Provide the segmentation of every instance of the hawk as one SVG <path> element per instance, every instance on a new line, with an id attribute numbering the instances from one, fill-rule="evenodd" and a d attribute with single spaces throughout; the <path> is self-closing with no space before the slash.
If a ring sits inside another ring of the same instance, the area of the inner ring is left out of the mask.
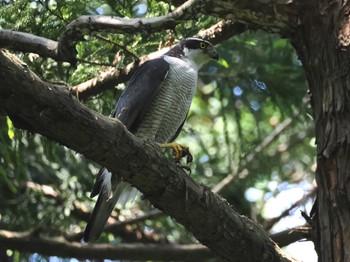
<path id="1" fill-rule="evenodd" d="M 188 148 L 173 142 L 179 134 L 184 124 L 197 87 L 198 71 L 205 63 L 212 59 L 218 60 L 218 54 L 214 46 L 209 42 L 199 38 L 185 38 L 162 56 L 144 63 L 136 70 L 120 97 L 112 114 L 116 118 L 122 122 L 131 133 L 142 139 L 154 140 L 162 147 L 170 147 L 174 149 L 175 158 L 181 158 L 181 153 Z M 117 202 L 123 205 L 129 200 L 134 198 L 138 191 L 107 170 L 106 168 L 102 168 L 98 175 L 90 197 L 99 196 L 84 233 L 84 241 L 89 242 L 97 240 L 102 232 L 104 226 Z"/>

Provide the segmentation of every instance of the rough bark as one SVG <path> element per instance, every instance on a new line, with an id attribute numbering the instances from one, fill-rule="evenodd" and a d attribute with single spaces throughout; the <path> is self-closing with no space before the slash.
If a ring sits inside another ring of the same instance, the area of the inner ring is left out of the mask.
<path id="1" fill-rule="evenodd" d="M 350 261 L 350 164 L 350 77 L 349 28 L 349 3 L 345 1 L 307 1 L 299 12 L 302 26 L 298 28 L 297 32 L 293 37 L 293 43 L 296 48 L 305 68 L 311 94 L 311 103 L 314 113 L 317 147 L 317 168 L 316 177 L 318 188 L 318 198 L 314 220 L 314 239 L 319 257 L 319 261 Z"/>
<path id="2" fill-rule="evenodd" d="M 218 16 L 222 18 L 246 24 L 250 26 L 254 26 L 265 31 L 278 33 L 284 36 L 288 36 L 294 31 L 298 24 L 298 14 L 297 3 L 294 1 L 285 1 L 281 0 L 277 1 L 271 0 L 259 0 L 255 1 L 237 0 L 233 1 L 221 0 L 214 0 L 209 2 L 201 11 L 205 13 Z M 293 2 L 293 4 L 289 3 Z"/>
<path id="3" fill-rule="evenodd" d="M 122 176 L 127 181 L 138 188 L 153 205 L 171 216 L 186 227 L 198 240 L 216 254 L 227 261 L 292 261 L 282 254 L 277 246 L 269 238 L 266 232 L 258 225 L 249 219 L 235 212 L 229 204 L 204 186 L 197 184 L 172 162 L 166 159 L 158 146 L 146 141 L 141 141 L 132 136 L 119 121 L 99 115 L 78 102 L 66 89 L 44 83 L 14 57 L 7 53 L 0 52 L 0 112 L 8 115 L 16 126 L 45 136 L 78 152 Z"/>

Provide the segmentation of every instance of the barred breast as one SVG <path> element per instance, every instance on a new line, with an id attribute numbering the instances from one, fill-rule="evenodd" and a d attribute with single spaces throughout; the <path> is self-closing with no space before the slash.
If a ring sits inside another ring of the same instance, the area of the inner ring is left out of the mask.
<path id="1" fill-rule="evenodd" d="M 197 85 L 198 70 L 188 61 L 173 57 L 165 56 L 164 58 L 170 65 L 169 72 L 165 80 L 160 88 L 156 93 L 136 132 L 135 133 L 136 136 L 146 139 L 153 139 L 159 143 L 167 143 L 175 135 L 178 129 L 184 121 L 192 101 Z"/>

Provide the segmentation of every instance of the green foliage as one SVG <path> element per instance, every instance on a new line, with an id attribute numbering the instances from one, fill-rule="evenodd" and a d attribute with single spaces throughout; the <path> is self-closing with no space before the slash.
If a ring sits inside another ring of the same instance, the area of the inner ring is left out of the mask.
<path id="1" fill-rule="evenodd" d="M 310 187 L 313 178 L 311 167 L 314 163 L 314 147 L 310 130 L 311 122 L 305 100 L 307 88 L 300 62 L 288 41 L 259 31 L 244 33 L 222 43 L 217 47 L 221 57 L 218 63 L 213 62 L 202 69 L 200 75 L 201 81 L 186 124 L 178 142 L 188 144 L 195 160 L 191 165 L 193 179 L 212 188 L 230 174 L 237 174 L 235 180 L 220 193 L 240 212 L 249 216 L 254 209 L 261 224 L 267 220 L 263 213 L 264 201 L 282 192 L 281 186 L 294 187 L 303 183 Z M 39 225 L 45 227 L 48 235 L 57 235 L 83 230 L 85 224 L 76 213 L 75 201 L 91 208 L 93 203 L 87 196 L 92 187 L 94 174 L 98 172 L 98 167 L 78 154 L 43 137 L 15 129 L 8 118 L 0 117 L 0 228 L 17 231 L 33 229 Z M 79 63 L 76 69 L 67 64 L 27 54 L 17 54 L 27 63 L 29 68 L 49 81 L 64 81 L 72 85 L 81 83 L 95 76 L 106 69 L 108 65 L 122 67 L 131 62 L 134 58 L 155 50 L 171 37 L 180 38 L 193 35 L 216 22 L 216 17 L 199 16 L 176 27 L 176 31 L 159 32 L 150 34 L 142 33 L 133 35 L 113 34 L 93 34 L 77 45 Z M 0 8 L 0 27 L 22 31 L 57 40 L 67 24 L 81 15 L 92 14 L 105 14 L 126 17 L 152 17 L 166 14 L 170 7 L 167 3 L 155 1 L 82 1 L 78 0 L 62 1 L 23 1 L 14 1 Z M 152 234 L 171 242 L 190 243 L 194 238 L 171 219 L 163 216 L 158 219 L 140 222 L 136 228 L 151 230 Z M 87 100 L 86 105 L 108 116 L 121 92 L 118 88 Z M 290 118 L 293 122 L 266 146 L 262 146 L 255 156 L 248 158 L 272 133 L 278 125 Z M 257 188 L 262 195 L 250 204 L 244 196 L 249 188 Z M 49 186 L 51 190 L 46 191 L 37 187 L 33 188 L 32 184 Z M 139 207 L 146 212 L 150 207 L 140 200 Z M 132 208 L 125 215 L 125 220 L 134 213 Z M 118 52 L 119 59 L 114 61 Z M 105 235 L 103 239 L 111 239 Z"/>

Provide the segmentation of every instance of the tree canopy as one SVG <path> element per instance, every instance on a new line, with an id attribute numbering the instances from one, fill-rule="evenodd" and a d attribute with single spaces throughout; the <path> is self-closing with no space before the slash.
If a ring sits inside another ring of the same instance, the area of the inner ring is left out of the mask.
<path id="1" fill-rule="evenodd" d="M 184 202 L 165 204 L 166 198 L 158 202 L 153 191 L 143 191 L 144 197 L 125 207 L 117 207 L 98 243 L 94 246 L 84 246 L 79 253 L 73 246 L 79 241 L 94 203 L 89 196 L 96 175 L 101 164 L 114 164 L 106 155 L 110 150 L 121 155 L 115 162 L 125 162 L 120 168 L 123 175 L 128 169 L 145 170 L 145 165 L 139 162 L 152 163 L 146 152 L 159 157 L 159 162 L 149 166 L 150 172 L 170 172 L 158 183 L 189 183 L 194 192 L 201 190 L 198 183 L 207 189 L 202 195 L 210 194 L 210 189 L 224 198 L 235 211 L 249 218 L 246 223 L 258 232 L 260 224 L 276 243 L 282 247 L 302 239 L 310 239 L 310 232 L 300 210 L 308 213 L 314 198 L 315 188 L 314 177 L 316 154 L 313 124 L 305 75 L 301 62 L 289 40 L 277 34 L 262 31 L 253 26 L 221 19 L 217 16 L 191 12 L 191 0 L 180 6 L 180 1 L 44 1 L 3 1 L 0 10 L 0 46 L 8 48 L 15 58 L 2 49 L 2 57 L 10 57 L 24 73 L 13 85 L 24 85 L 18 93 L 1 84 L 0 113 L 0 200 L 0 257 L 13 257 L 17 261 L 30 258 L 36 260 L 45 259 L 51 256 L 86 258 L 108 258 L 134 260 L 194 260 L 199 257 L 215 259 L 213 254 L 197 243 L 220 242 L 222 236 L 213 235 L 211 240 L 200 234 L 187 231 L 194 226 L 167 212 Z M 161 157 L 162 152 L 147 142 L 134 141 L 126 131 L 120 128 L 118 123 L 93 112 L 108 116 L 131 75 L 140 63 L 161 53 L 181 38 L 198 35 L 216 44 L 221 60 L 209 64 L 201 70 L 198 89 L 187 120 L 178 142 L 189 146 L 195 160 L 189 166 L 191 172 L 181 173 L 189 181 L 170 176 L 182 172 L 172 165 L 171 152 L 165 152 L 167 159 Z M 189 206 L 181 209 L 193 214 L 193 219 L 206 221 L 190 210 L 200 201 L 191 199 L 195 194 L 187 190 L 180 195 Z M 23 96 L 36 94 L 35 100 L 14 104 L 10 97 L 19 97 L 21 92 Z M 147 181 L 147 177 L 133 185 L 157 188 L 156 181 Z M 46 105 L 41 90 L 52 88 L 52 94 Z M 37 111 L 42 118 L 30 121 L 23 115 Z M 88 141 L 92 138 L 85 132 L 88 127 L 95 132 L 96 141 Z M 100 145 L 98 139 L 103 137 L 110 141 Z M 125 174 L 125 179 L 134 183 L 135 178 Z M 59 114 L 52 118 L 53 104 Z M 63 128 L 59 135 L 53 134 L 56 128 Z M 0 69 L 0 77 L 6 79 L 5 71 Z M 45 122 L 48 127 L 45 131 L 39 126 Z M 71 118 L 66 118 L 65 111 L 73 114 Z M 111 244 L 115 250 L 111 252 L 106 244 Z M 32 90 L 34 83 L 43 83 Z M 87 116 L 82 120 L 78 120 L 79 115 Z M 128 148 L 114 148 L 128 144 Z M 77 141 L 72 145 L 69 138 Z M 164 213 L 154 208 L 159 206 Z M 138 22 L 128 18 L 139 18 Z M 216 215 L 221 218 L 227 213 Z M 14 112 L 21 112 L 21 118 Z M 143 144 L 145 151 L 139 151 Z M 117 133 L 107 133 L 111 129 Z M 249 248 L 252 243 L 245 243 Z"/>

